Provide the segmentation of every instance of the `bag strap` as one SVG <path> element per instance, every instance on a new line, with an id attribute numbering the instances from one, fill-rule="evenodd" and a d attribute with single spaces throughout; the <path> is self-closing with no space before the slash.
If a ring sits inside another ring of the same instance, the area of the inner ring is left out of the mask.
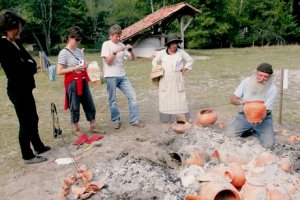
<path id="1" fill-rule="evenodd" d="M 56 106 L 54 103 L 51 103 L 51 111 L 53 126 L 53 137 L 56 138 L 63 133 L 62 132 L 62 131 L 59 124 L 57 111 Z"/>
<path id="2" fill-rule="evenodd" d="M 65 49 L 71 53 L 78 61 L 80 60 L 74 53 L 67 48 L 63 48 Z"/>

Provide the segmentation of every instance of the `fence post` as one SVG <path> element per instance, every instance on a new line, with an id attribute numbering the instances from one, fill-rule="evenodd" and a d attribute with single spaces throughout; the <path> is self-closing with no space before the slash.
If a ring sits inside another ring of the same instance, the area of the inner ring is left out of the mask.
<path id="1" fill-rule="evenodd" d="M 280 86 L 280 95 L 279 110 L 279 115 L 278 122 L 281 126 L 282 122 L 282 114 L 283 98 L 283 90 L 284 74 L 284 69 L 281 69 L 281 73 Z"/>

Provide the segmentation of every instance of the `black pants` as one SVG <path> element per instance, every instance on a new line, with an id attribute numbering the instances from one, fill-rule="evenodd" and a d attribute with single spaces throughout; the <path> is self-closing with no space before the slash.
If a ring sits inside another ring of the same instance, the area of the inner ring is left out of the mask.
<path id="1" fill-rule="evenodd" d="M 39 121 L 38 117 L 34 98 L 32 93 L 32 89 L 27 91 L 18 92 L 12 91 L 8 91 L 9 98 L 13 104 L 19 121 L 19 142 L 23 159 L 27 160 L 33 158 L 34 156 L 33 152 L 30 146 L 30 142 L 36 152 L 44 148 L 44 145 L 41 140 L 38 133 L 38 121 Z"/>

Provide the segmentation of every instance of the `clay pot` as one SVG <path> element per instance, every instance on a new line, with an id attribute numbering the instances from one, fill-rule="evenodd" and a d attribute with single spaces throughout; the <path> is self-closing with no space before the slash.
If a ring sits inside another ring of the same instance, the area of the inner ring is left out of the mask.
<path id="1" fill-rule="evenodd" d="M 300 143 L 300 136 L 292 135 L 290 136 L 288 136 L 288 143 L 291 144 L 296 144 Z"/>
<path id="2" fill-rule="evenodd" d="M 247 158 L 242 155 L 241 155 L 237 153 L 229 152 L 222 150 L 214 150 L 213 154 L 212 152 L 212 157 L 216 158 L 223 162 L 227 164 L 234 162 L 239 164 L 242 165 L 247 164 L 248 162 Z"/>
<path id="3" fill-rule="evenodd" d="M 278 157 L 268 152 L 264 152 L 260 154 L 256 159 L 256 167 L 261 167 L 272 164 L 273 163 L 277 161 L 278 161 Z"/>
<path id="4" fill-rule="evenodd" d="M 186 132 L 187 128 L 185 124 L 179 124 L 175 123 L 171 125 L 170 128 L 171 130 L 179 134 L 182 134 Z"/>
<path id="5" fill-rule="evenodd" d="M 183 114 L 178 114 L 180 115 L 176 115 L 176 122 L 179 124 L 185 124 L 186 120 L 185 115 Z"/>
<path id="6" fill-rule="evenodd" d="M 263 181 L 259 179 L 254 178 L 250 175 L 247 179 L 246 183 L 243 185 L 240 192 L 243 200 L 260 200 L 265 199 L 267 198 L 267 194 L 266 183 Z"/>
<path id="7" fill-rule="evenodd" d="M 292 170 L 293 166 L 293 164 L 290 158 L 286 157 L 284 157 L 280 159 L 280 165 L 281 169 L 287 172 L 290 172 Z"/>
<path id="8" fill-rule="evenodd" d="M 231 200 L 241 200 L 241 198 L 236 188 L 228 182 L 226 181 L 212 181 L 204 184 L 198 194 L 200 197 L 205 198 L 209 200 L 224 200 L 222 199 Z"/>
<path id="9" fill-rule="evenodd" d="M 266 189 L 263 187 L 250 187 L 247 185 L 248 186 L 244 188 L 244 185 L 241 191 L 242 195 L 242 199 L 249 200 L 259 200 L 266 199 L 267 193 Z"/>
<path id="10" fill-rule="evenodd" d="M 187 195 L 184 200 L 209 200 L 206 198 L 204 198 L 197 195 Z"/>
<path id="11" fill-rule="evenodd" d="M 246 178 L 244 170 L 243 170 L 239 164 L 235 163 L 230 163 L 227 169 L 225 170 L 224 175 L 231 183 L 233 185 L 236 187 L 240 187 L 244 185 L 246 181 Z"/>
<path id="12" fill-rule="evenodd" d="M 203 109 L 205 110 L 201 110 L 196 116 L 196 121 L 203 126 L 209 126 L 213 124 L 217 121 L 218 116 L 216 112 L 215 112 L 211 109 Z"/>
<path id="13" fill-rule="evenodd" d="M 189 146 L 185 146 L 179 149 L 179 151 L 175 153 L 172 153 L 171 156 L 172 157 L 177 160 L 179 160 L 182 164 L 183 165 L 187 166 L 194 165 L 202 166 L 203 165 L 210 160 L 210 156 L 207 154 L 205 150 L 200 147 L 191 145 L 187 145 Z"/>
<path id="14" fill-rule="evenodd" d="M 288 200 L 289 198 L 279 190 L 277 189 L 273 189 L 269 191 L 267 195 L 267 200 L 277 200 L 275 199 L 282 200 Z"/>
<path id="15" fill-rule="evenodd" d="M 252 101 L 245 101 L 244 103 L 243 110 L 245 115 L 247 119 L 250 123 L 257 123 L 261 122 L 261 121 L 266 115 L 266 107 L 264 103 L 264 101 L 260 100 L 254 100 Z"/>

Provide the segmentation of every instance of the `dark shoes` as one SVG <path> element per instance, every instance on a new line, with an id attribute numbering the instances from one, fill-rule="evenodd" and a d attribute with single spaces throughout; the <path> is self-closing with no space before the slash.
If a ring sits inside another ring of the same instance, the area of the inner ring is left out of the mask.
<path id="1" fill-rule="evenodd" d="M 114 129 L 120 129 L 121 125 L 121 124 L 122 123 L 118 122 L 113 125 Z"/>
<path id="2" fill-rule="evenodd" d="M 43 147 L 43 148 L 37 151 L 36 150 L 36 154 L 41 154 L 46 152 L 52 149 L 50 148 L 52 147 L 46 146 Z"/>
<path id="3" fill-rule="evenodd" d="M 143 122 L 138 121 L 138 122 L 130 124 L 131 126 L 141 128 L 146 126 L 142 123 Z M 121 125 L 121 123 L 119 122 L 113 124 L 114 129 L 120 129 Z"/>
<path id="4" fill-rule="evenodd" d="M 145 127 L 145 126 L 142 122 L 139 122 L 131 124 L 131 126 L 137 127 L 140 128 Z"/>
<path id="5" fill-rule="evenodd" d="M 33 158 L 28 160 L 24 160 L 24 163 L 27 164 L 31 164 L 40 163 L 48 160 L 46 159 L 48 158 L 41 156 L 36 156 Z"/>

